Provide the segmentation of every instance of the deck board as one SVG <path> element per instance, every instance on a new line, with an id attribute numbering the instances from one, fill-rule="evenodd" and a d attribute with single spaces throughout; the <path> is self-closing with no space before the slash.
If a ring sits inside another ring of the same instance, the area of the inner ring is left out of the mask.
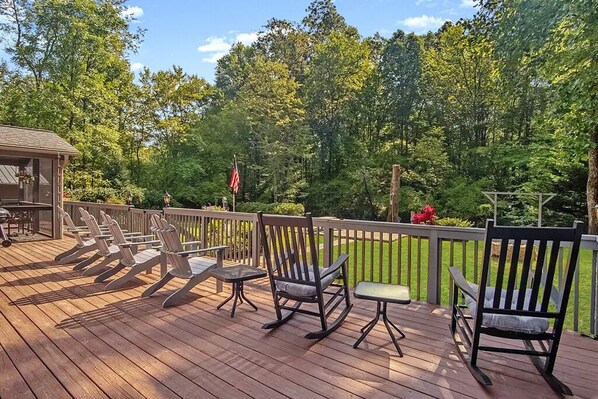
<path id="1" fill-rule="evenodd" d="M 0 251 L 0 371 L 7 383 L 0 388 L 0 397 L 97 397 L 126 398 L 150 397 L 293 398 L 361 398 L 447 398 L 558 397 L 537 373 L 527 358 L 505 354 L 481 354 L 480 364 L 495 384 L 486 390 L 476 382 L 458 358 L 448 330 L 449 315 L 447 309 L 423 303 L 389 307 L 389 315 L 408 336 L 400 342 L 406 357 L 399 358 L 382 325 L 374 329 L 358 350 L 352 348 L 361 327 L 373 317 L 375 303 L 354 299 L 354 308 L 342 327 L 324 340 L 314 341 L 303 338 L 306 333 L 318 329 L 317 319 L 299 315 L 275 331 L 263 331 L 260 326 L 273 317 L 272 299 L 265 280 L 246 284 L 247 294 L 261 310 L 255 312 L 243 304 L 231 320 L 226 306 L 220 310 L 214 309 L 230 291 L 226 283 L 224 293 L 216 294 L 214 280 L 206 281 L 195 288 L 187 301 L 173 308 L 163 309 L 159 306 L 167 295 L 182 284 L 174 281 L 150 298 L 139 298 L 143 289 L 158 278 L 158 268 L 150 275 L 142 274 L 136 281 L 117 291 L 104 292 L 104 284 L 93 283 L 93 276 L 85 277 L 68 265 L 60 266 L 51 261 L 53 256 L 72 245 L 72 239 L 16 244 Z M 580 397 L 596 397 L 594 380 L 598 372 L 598 342 L 567 332 L 563 337 L 555 372 Z"/>

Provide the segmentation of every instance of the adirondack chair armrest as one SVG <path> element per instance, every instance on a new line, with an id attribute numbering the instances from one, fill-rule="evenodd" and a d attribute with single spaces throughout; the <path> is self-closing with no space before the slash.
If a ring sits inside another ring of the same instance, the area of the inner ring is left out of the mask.
<path id="1" fill-rule="evenodd" d="M 127 236 L 127 240 L 129 241 L 133 241 L 134 240 L 140 239 L 144 240 L 148 238 L 154 238 L 154 235 L 139 235 L 137 236 Z M 140 241 L 138 242 L 142 242 L 144 241 Z"/>
<path id="2" fill-rule="evenodd" d="M 196 245 L 200 245 L 201 243 L 201 241 L 190 241 L 186 242 L 182 242 L 181 245 L 185 246 Z"/>
<path id="3" fill-rule="evenodd" d="M 142 232 L 124 232 L 123 230 L 123 235 L 126 237 L 134 236 L 137 235 L 137 236 L 142 235 Z"/>
<path id="4" fill-rule="evenodd" d="M 103 239 L 112 239 L 112 236 L 108 234 L 102 234 L 100 235 L 94 236 L 94 238 Z"/>
<path id="5" fill-rule="evenodd" d="M 217 247 L 212 247 L 200 249 L 195 249 L 184 251 L 177 252 L 174 254 L 186 257 L 187 256 L 194 254 L 199 254 L 208 252 L 212 251 L 216 251 L 219 253 L 223 253 L 221 252 L 228 248 L 228 246 L 215 246 Z"/>
<path id="6" fill-rule="evenodd" d="M 82 226 L 78 227 L 72 228 L 67 227 L 66 230 L 69 232 L 87 232 L 90 230 L 86 227 Z"/>
<path id="7" fill-rule="evenodd" d="M 320 278 L 323 278 L 330 274 L 335 272 L 345 263 L 346 263 L 349 257 L 347 254 L 341 254 L 332 265 L 329 266 L 324 273 L 321 274 Z"/>
<path id="8" fill-rule="evenodd" d="M 153 246 L 153 244 L 161 243 L 161 241 L 159 240 L 153 240 L 149 241 L 129 242 L 118 244 L 118 246 L 123 248 L 138 247 L 138 246 L 151 244 L 153 249 L 154 248 L 158 248 Z"/>
<path id="9" fill-rule="evenodd" d="M 454 283 L 462 292 L 470 297 L 477 302 L 477 297 L 476 293 L 466 280 L 460 270 L 456 267 L 450 267 L 449 272 L 452 278 Z"/>

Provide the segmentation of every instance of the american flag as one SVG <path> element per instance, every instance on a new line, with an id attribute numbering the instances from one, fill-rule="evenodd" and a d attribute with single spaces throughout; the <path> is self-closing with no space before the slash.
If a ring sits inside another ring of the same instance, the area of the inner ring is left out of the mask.
<path id="1" fill-rule="evenodd" d="M 235 155 L 234 160 L 233 167 L 229 184 L 229 186 L 232 190 L 234 194 L 238 193 L 239 189 L 240 182 L 240 178 L 237 165 L 236 157 Z"/>

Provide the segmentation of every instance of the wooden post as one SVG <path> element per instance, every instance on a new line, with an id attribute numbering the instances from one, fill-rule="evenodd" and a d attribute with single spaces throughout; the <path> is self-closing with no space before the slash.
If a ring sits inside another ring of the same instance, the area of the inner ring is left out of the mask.
<path id="1" fill-rule="evenodd" d="M 432 228 L 429 238 L 428 247 L 428 270 L 427 293 L 427 302 L 431 304 L 440 304 L 440 296 L 441 288 L 440 290 L 441 278 L 441 262 L 440 249 L 441 242 L 438 238 L 438 229 Z"/>
<path id="2" fill-rule="evenodd" d="M 400 191 L 400 174 L 401 170 L 400 165 L 394 164 L 392 168 L 392 176 L 391 185 L 390 200 L 389 209 L 387 217 L 387 221 L 392 222 L 398 222 L 399 220 L 398 213 L 399 209 Z"/>

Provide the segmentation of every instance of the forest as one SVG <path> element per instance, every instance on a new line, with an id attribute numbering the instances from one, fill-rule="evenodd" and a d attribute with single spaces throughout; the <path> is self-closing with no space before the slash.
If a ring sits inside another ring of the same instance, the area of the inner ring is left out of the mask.
<path id="1" fill-rule="evenodd" d="M 170 69 L 153 71 L 146 68 L 136 77 L 130 70 L 130 56 L 140 47 L 144 34 L 123 11 L 126 5 L 122 0 L 0 0 L 1 44 L 5 51 L 0 66 L 0 123 L 53 130 L 74 145 L 83 154 L 71 162 L 65 177 L 68 198 L 90 201 L 124 202 L 131 194 L 136 207 L 159 207 L 167 189 L 175 206 L 203 207 L 231 194 L 228 183 L 234 154 L 237 158 L 241 183 L 237 202 L 272 204 L 297 203 L 317 215 L 385 221 L 388 213 L 392 164 L 401 165 L 400 216 L 408 222 L 410 212 L 431 204 L 439 217 L 481 225 L 493 210 L 482 191 L 501 191 L 557 193 L 544 209 L 544 225 L 570 225 L 575 218 L 587 221 L 590 232 L 598 233 L 598 225 L 592 210 L 598 199 L 598 9 L 593 0 L 482 0 L 473 19 L 445 23 L 438 31 L 419 36 L 398 30 L 389 36 L 364 37 L 339 14 L 332 0 L 313 0 L 301 21 L 266 20 L 257 41 L 249 46 L 238 43 L 218 62 L 214 84 L 175 65 Z M 501 218 L 504 223 L 535 224 L 538 208 L 535 196 L 516 196 L 501 202 Z"/>

